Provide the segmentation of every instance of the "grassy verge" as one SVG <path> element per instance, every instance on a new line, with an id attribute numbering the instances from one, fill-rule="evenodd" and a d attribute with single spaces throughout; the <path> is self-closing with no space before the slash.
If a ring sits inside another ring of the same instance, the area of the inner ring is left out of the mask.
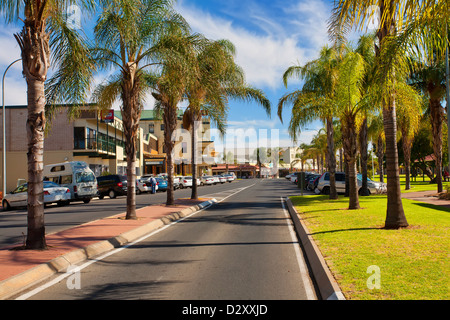
<path id="1" fill-rule="evenodd" d="M 383 230 L 386 211 L 386 196 L 360 197 L 361 210 L 347 210 L 349 200 L 340 195 L 339 200 L 330 201 L 327 196 L 299 196 L 291 198 L 330 267 L 347 299 L 361 299 L 365 300 L 380 299 L 450 299 L 450 269 L 449 265 L 450 249 L 450 209 L 438 207 L 410 200 L 403 200 L 404 208 L 410 227 L 402 230 Z M 380 273 L 380 289 L 369 289 L 367 283 L 376 284 L 373 271 L 368 273 L 369 266 L 378 266 Z"/>

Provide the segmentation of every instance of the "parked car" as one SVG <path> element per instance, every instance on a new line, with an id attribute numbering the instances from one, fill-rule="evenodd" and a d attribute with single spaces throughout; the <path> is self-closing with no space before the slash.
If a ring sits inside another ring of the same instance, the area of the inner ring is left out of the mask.
<path id="1" fill-rule="evenodd" d="M 299 172 L 295 172 L 291 174 L 290 177 L 290 181 L 296 184 L 298 183 L 297 178 L 299 174 Z"/>
<path id="2" fill-rule="evenodd" d="M 97 181 L 93 172 L 89 167 L 86 162 L 80 161 L 74 161 L 68 162 L 47 165 L 44 168 L 44 181 L 51 181 L 63 187 L 69 188 L 71 193 L 71 201 L 82 201 L 85 203 L 89 203 L 93 197 L 97 196 Z"/>
<path id="3" fill-rule="evenodd" d="M 168 183 L 166 179 L 159 177 L 156 178 L 157 184 L 157 190 L 164 192 L 167 191 L 168 185 Z"/>
<path id="4" fill-rule="evenodd" d="M 180 185 L 181 177 L 173 177 L 173 186 L 174 190 L 179 189 L 180 187 Z"/>
<path id="5" fill-rule="evenodd" d="M 233 174 L 227 173 L 229 174 L 224 174 L 222 175 L 228 179 L 226 180 L 230 183 L 233 182 L 236 178 L 234 174 Z"/>
<path id="6" fill-rule="evenodd" d="M 56 203 L 59 205 L 65 205 L 70 203 L 71 197 L 71 193 L 69 188 L 61 186 L 53 182 L 49 181 L 44 181 L 43 190 L 44 188 L 44 204 Z M 23 207 L 27 206 L 28 185 L 26 184 L 21 185 L 11 192 L 5 195 L 3 199 L 2 204 L 3 210 L 8 210 L 14 207 Z"/>
<path id="7" fill-rule="evenodd" d="M 226 181 L 227 183 L 227 178 L 225 176 L 221 175 L 219 175 L 219 179 L 221 184 L 225 183 Z"/>
<path id="8" fill-rule="evenodd" d="M 213 177 L 214 181 L 214 185 L 220 183 L 220 177 L 218 175 L 214 175 Z"/>
<path id="9" fill-rule="evenodd" d="M 126 195 L 127 191 L 127 177 L 123 175 L 109 175 L 97 177 L 98 187 L 98 195 L 101 200 L 107 195 L 112 199 L 122 195 Z"/>
<path id="10" fill-rule="evenodd" d="M 317 186 L 317 190 L 324 194 L 329 194 L 330 190 L 329 173 L 325 172 L 319 179 Z M 368 179 L 368 187 L 370 194 L 378 194 L 385 193 L 387 188 L 385 183 L 372 181 L 373 180 Z M 336 172 L 335 177 L 336 175 L 336 189 L 338 193 L 345 193 L 345 172 Z M 358 192 L 360 192 L 362 185 L 362 175 L 357 175 Z"/>
<path id="11" fill-rule="evenodd" d="M 200 177 L 200 184 L 203 185 L 210 185 L 214 184 L 214 178 L 211 176 L 204 176 Z"/>
<path id="12" fill-rule="evenodd" d="M 182 177 L 180 181 L 180 188 L 184 188 L 191 187 L 192 189 L 192 176 L 184 176 L 186 177 Z M 197 178 L 197 185 L 200 186 L 200 180 L 201 179 Z"/>
<path id="13" fill-rule="evenodd" d="M 318 183 L 318 181 L 321 176 L 320 174 L 314 174 L 310 176 L 309 175 L 307 186 L 306 184 L 306 189 L 312 191 L 314 190 Z"/>
<path id="14" fill-rule="evenodd" d="M 136 179 L 136 193 L 139 194 L 143 193 L 147 193 L 151 191 L 151 188 L 149 180 L 141 178 L 140 179 Z"/>
<path id="15" fill-rule="evenodd" d="M 288 180 L 290 180 L 291 176 L 291 174 L 289 174 L 284 177 Z"/>

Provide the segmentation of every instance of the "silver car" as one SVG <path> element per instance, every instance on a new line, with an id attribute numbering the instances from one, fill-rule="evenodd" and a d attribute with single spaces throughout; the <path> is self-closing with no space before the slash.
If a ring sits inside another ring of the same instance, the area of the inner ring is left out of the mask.
<path id="1" fill-rule="evenodd" d="M 70 189 L 66 187 L 62 187 L 54 182 L 48 181 L 44 181 L 44 204 L 56 203 L 59 205 L 64 205 L 70 203 L 71 195 Z M 8 194 L 6 194 L 2 202 L 3 210 L 8 210 L 14 207 L 23 207 L 27 206 L 27 192 L 28 188 L 27 184 L 23 184 Z"/>
<path id="2" fill-rule="evenodd" d="M 315 193 L 329 194 L 330 188 L 329 173 L 325 172 L 319 179 L 319 181 L 315 190 Z M 381 182 L 377 182 L 373 181 L 368 178 L 368 187 L 370 194 L 381 194 L 386 192 L 386 184 Z M 345 193 L 345 172 L 336 172 L 335 177 L 336 175 L 336 191 L 339 193 Z M 362 174 L 357 174 L 358 192 L 362 186 Z"/>

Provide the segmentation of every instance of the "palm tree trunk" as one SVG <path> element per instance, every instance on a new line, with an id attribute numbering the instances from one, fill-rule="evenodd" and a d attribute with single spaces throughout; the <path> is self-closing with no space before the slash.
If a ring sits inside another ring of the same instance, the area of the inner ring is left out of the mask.
<path id="1" fill-rule="evenodd" d="M 126 150 L 127 158 L 127 203 L 126 220 L 133 220 L 137 219 L 136 210 L 136 139 L 134 138 L 134 142 L 127 142 Z M 133 140 L 133 139 L 127 140 L 128 141 Z"/>
<path id="2" fill-rule="evenodd" d="M 348 168 L 349 194 L 349 210 L 360 209 L 359 201 L 358 186 L 357 179 L 356 158 L 351 159 L 348 164 Z"/>
<path id="3" fill-rule="evenodd" d="M 390 102 L 390 106 L 383 106 L 383 118 L 386 141 L 386 160 L 387 182 L 387 211 L 385 225 L 385 229 L 397 229 L 403 227 L 407 227 L 408 225 L 404 212 L 401 197 L 399 170 L 398 160 L 397 139 L 397 130 L 396 115 L 395 100 Z"/>
<path id="4" fill-rule="evenodd" d="M 28 166 L 28 190 L 27 213 L 28 224 L 27 233 L 26 248 L 31 249 L 46 249 L 44 214 L 43 173 L 43 169 L 44 133 L 46 121 L 45 116 L 45 104 L 44 81 L 32 80 L 27 79 L 28 85 L 28 117 L 26 125 L 27 130 L 28 148 L 27 156 Z"/>
<path id="5" fill-rule="evenodd" d="M 403 144 L 404 162 L 406 173 L 405 186 L 405 190 L 410 190 L 410 184 L 411 166 L 410 162 L 411 154 L 412 140 L 411 142 L 408 138 L 403 138 Z M 403 135 L 403 137 L 406 137 L 406 135 Z"/>
<path id="6" fill-rule="evenodd" d="M 357 156 L 357 135 L 355 121 L 354 117 L 351 115 L 347 115 L 345 118 L 345 122 L 343 128 L 343 142 L 345 157 L 348 166 L 348 170 L 346 174 L 346 178 L 348 175 L 349 206 L 350 211 L 351 210 L 360 208 L 359 203 L 357 176 L 356 162 Z"/>
<path id="7" fill-rule="evenodd" d="M 433 139 L 433 148 L 435 157 L 436 175 L 437 190 L 439 193 L 443 191 L 442 176 L 442 129 L 443 125 L 442 124 L 444 116 L 442 107 L 439 100 L 435 99 L 430 99 L 430 114 L 432 127 Z"/>
<path id="8" fill-rule="evenodd" d="M 166 205 L 174 205 L 174 197 L 173 180 L 174 174 L 173 153 L 174 143 L 172 140 L 172 134 L 176 128 L 177 120 L 177 112 L 176 114 L 177 107 L 168 105 L 164 107 L 164 115 L 163 120 L 165 129 L 164 133 L 165 141 L 166 156 L 167 160 L 168 185 L 167 194 Z"/>
<path id="9" fill-rule="evenodd" d="M 327 151 L 328 161 L 327 159 L 328 166 L 328 170 L 330 173 L 330 192 L 329 199 L 338 199 L 336 188 L 336 160 L 334 144 L 334 129 L 332 119 L 328 118 L 327 121 Z"/>
<path id="10" fill-rule="evenodd" d="M 380 181 L 384 183 L 384 170 L 383 165 L 384 153 L 384 149 L 383 140 L 381 136 L 381 134 L 378 138 L 377 145 L 377 154 L 379 171 Z"/>
<path id="11" fill-rule="evenodd" d="M 401 197 L 397 143 L 397 128 L 395 99 L 395 95 L 391 94 L 388 102 L 383 102 L 383 120 L 385 133 L 386 149 L 387 192 L 387 211 L 385 224 L 385 228 L 390 229 L 396 229 L 408 226 L 404 212 Z M 380 56 L 380 48 L 384 45 L 384 39 L 395 32 L 395 22 L 384 18 L 384 22 L 381 26 L 377 34 L 380 47 L 375 46 L 376 57 Z M 379 4 L 380 22 L 387 9 L 385 6 L 390 6 L 389 10 L 394 11 L 395 1 L 388 2 L 380 1 Z"/>
<path id="12" fill-rule="evenodd" d="M 46 249 L 44 214 L 43 173 L 43 165 L 44 133 L 46 124 L 45 111 L 46 102 L 44 84 L 46 79 L 49 66 L 49 35 L 45 30 L 45 26 L 43 22 L 37 23 L 33 19 L 29 20 L 27 16 L 22 31 L 18 34 L 14 35 L 21 49 L 23 72 L 27 82 L 28 119 L 26 124 L 28 145 L 27 157 L 28 165 L 28 189 L 27 212 L 27 222 L 28 220 L 26 247 L 28 249 Z"/>
<path id="13" fill-rule="evenodd" d="M 367 117 L 365 117 L 360 131 L 359 137 L 360 143 L 361 165 L 362 182 L 361 195 L 364 196 L 368 196 L 370 193 L 368 187 L 367 177 L 368 177 L 367 167 L 368 157 L 368 141 L 367 143 L 368 132 Z"/>
<path id="14" fill-rule="evenodd" d="M 191 149 L 192 153 L 191 157 L 192 175 L 192 186 L 191 199 L 196 200 L 198 199 L 197 172 L 197 141 L 198 143 L 197 134 L 198 125 L 199 123 L 196 115 L 194 111 L 193 116 L 192 126 L 191 137 Z"/>

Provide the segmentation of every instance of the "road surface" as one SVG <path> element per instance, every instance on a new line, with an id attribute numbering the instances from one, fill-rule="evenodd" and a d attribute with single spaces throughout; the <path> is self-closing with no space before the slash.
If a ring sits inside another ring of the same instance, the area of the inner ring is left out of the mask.
<path id="1" fill-rule="evenodd" d="M 153 234 L 132 246 L 118 250 L 94 263 L 90 262 L 79 266 L 75 273 L 66 275 L 47 288 L 37 287 L 31 296 L 23 296 L 18 298 L 49 300 L 135 300 L 139 299 L 152 300 L 313 300 L 317 298 L 306 264 L 283 203 L 282 198 L 298 192 L 293 184 L 283 179 L 273 180 L 255 180 L 242 184 L 233 190 L 223 190 L 215 195 L 220 202 L 208 208 Z"/>

